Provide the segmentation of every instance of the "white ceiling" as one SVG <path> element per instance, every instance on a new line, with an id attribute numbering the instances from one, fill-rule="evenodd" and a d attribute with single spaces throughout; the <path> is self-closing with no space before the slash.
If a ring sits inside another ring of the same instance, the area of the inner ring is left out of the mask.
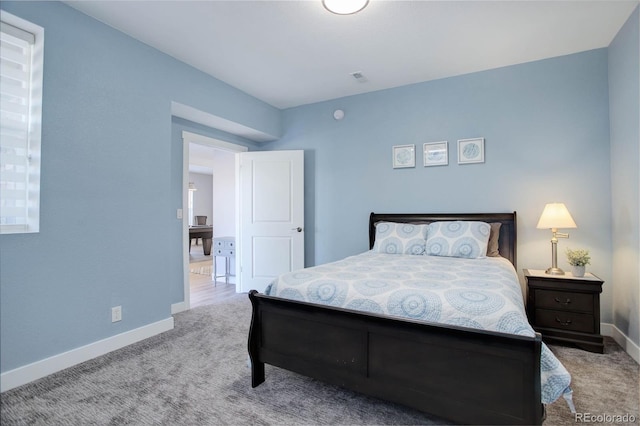
<path id="1" fill-rule="evenodd" d="M 328 13 L 318 0 L 274 1 L 162 1 L 147 0 L 143 1 L 65 1 L 71 6 L 253 96 L 281 109 L 367 92 L 574 53 L 608 46 L 637 4 L 639 0 L 571 1 L 409 1 L 371 0 L 367 8 L 358 14 L 341 16 Z M 361 84 L 351 76 L 352 72 L 362 72 L 368 81 Z"/>

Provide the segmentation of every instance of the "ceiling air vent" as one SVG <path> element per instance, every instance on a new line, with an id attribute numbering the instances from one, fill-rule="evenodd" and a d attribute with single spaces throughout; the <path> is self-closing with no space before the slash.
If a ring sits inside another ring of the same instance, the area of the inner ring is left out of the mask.
<path id="1" fill-rule="evenodd" d="M 362 72 L 358 71 L 359 72 L 352 72 L 351 75 L 352 76 L 359 82 L 362 83 L 369 81 L 368 80 L 364 75 Z"/>

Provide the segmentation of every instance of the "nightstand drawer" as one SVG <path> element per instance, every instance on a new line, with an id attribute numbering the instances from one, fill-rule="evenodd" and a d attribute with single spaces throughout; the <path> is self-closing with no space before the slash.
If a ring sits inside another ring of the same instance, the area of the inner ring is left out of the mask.
<path id="1" fill-rule="evenodd" d="M 224 256 L 233 257 L 235 254 L 235 250 L 227 249 L 216 249 L 215 251 L 215 255 L 218 256 Z"/>
<path id="2" fill-rule="evenodd" d="M 223 240 L 215 239 L 215 244 L 214 242 L 215 247 L 219 248 L 230 249 L 234 248 L 236 242 L 228 240 Z"/>
<path id="3" fill-rule="evenodd" d="M 575 331 L 587 333 L 594 333 L 594 316 L 589 314 L 584 314 L 573 312 L 562 311 L 542 309 L 536 309 L 535 314 L 535 325 L 538 327 L 555 328 L 553 329 Z"/>
<path id="4" fill-rule="evenodd" d="M 593 313 L 594 305 L 594 300 L 592 295 L 588 294 L 548 290 L 541 290 L 539 289 L 535 291 L 536 308 L 545 308 L 557 310 L 579 311 L 589 313 Z"/>

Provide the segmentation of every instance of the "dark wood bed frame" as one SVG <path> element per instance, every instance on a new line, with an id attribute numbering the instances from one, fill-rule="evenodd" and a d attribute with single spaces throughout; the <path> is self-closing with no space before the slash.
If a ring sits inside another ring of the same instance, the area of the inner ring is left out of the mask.
<path id="1" fill-rule="evenodd" d="M 253 309 L 248 345 L 252 374 L 252 386 L 256 387 L 265 380 L 265 363 L 372 396 L 405 405 L 457 423 L 478 424 L 542 424 L 544 408 L 541 402 L 540 366 L 541 336 L 527 337 L 432 323 L 425 323 L 267 296 L 252 290 L 249 294 Z M 502 223 L 499 248 L 501 255 L 516 265 L 516 212 L 493 214 L 370 214 L 370 249 L 374 245 L 375 223 L 382 221 L 418 223 L 447 220 L 474 220 Z"/>

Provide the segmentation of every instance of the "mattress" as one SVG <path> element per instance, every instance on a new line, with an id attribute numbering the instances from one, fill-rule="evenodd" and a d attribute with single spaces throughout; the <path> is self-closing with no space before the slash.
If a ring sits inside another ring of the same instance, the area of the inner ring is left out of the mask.
<path id="1" fill-rule="evenodd" d="M 272 296 L 408 319 L 518 335 L 531 336 L 536 335 L 526 317 L 520 285 L 513 265 L 506 259 L 500 257 L 476 259 L 415 255 L 394 255 L 370 251 L 331 263 L 283 274 L 268 286 L 265 293 Z M 546 404 L 553 402 L 561 396 L 569 397 L 571 377 L 568 371 L 543 342 L 541 353 L 541 401 Z"/>

